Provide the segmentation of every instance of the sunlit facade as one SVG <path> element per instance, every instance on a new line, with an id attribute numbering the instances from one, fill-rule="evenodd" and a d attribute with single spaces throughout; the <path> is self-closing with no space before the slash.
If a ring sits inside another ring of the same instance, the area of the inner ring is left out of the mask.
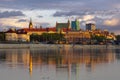
<path id="1" fill-rule="evenodd" d="M 53 28 L 33 28 L 33 25 L 30 19 L 29 28 L 24 28 L 16 30 L 14 29 L 10 29 L 5 33 L 6 41 L 16 41 L 29 42 L 30 40 L 30 35 L 35 34 L 41 35 L 43 33 L 56 33 L 56 28 L 52 27 Z"/>
<path id="2" fill-rule="evenodd" d="M 67 23 L 60 23 L 56 22 L 56 31 L 59 32 L 63 29 L 70 29 L 71 27 L 69 19 Z"/>
<path id="3" fill-rule="evenodd" d="M 41 35 L 43 33 L 57 33 L 62 34 L 60 33 L 64 34 L 65 40 L 66 38 L 66 43 L 84 43 L 86 44 L 90 42 L 91 36 L 96 36 L 94 35 L 100 36 L 104 36 L 108 39 L 113 40 L 115 40 L 115 35 L 110 33 L 108 32 L 110 31 L 104 30 L 100 30 L 96 29 L 96 28 L 95 24 L 89 23 L 91 24 L 86 24 L 86 30 L 84 31 L 85 30 L 80 30 L 79 22 L 77 20 L 70 25 L 70 23 L 69 19 L 67 23 L 57 23 L 56 21 L 56 27 L 48 28 L 41 28 L 43 27 L 38 28 L 34 28 L 32 23 L 32 19 L 31 21 L 30 19 L 29 26 L 28 28 L 17 29 L 19 30 L 11 29 L 9 30 L 5 33 L 6 37 L 6 41 L 17 41 L 30 42 L 30 35 L 34 34 Z"/>
<path id="4" fill-rule="evenodd" d="M 86 32 L 82 31 L 70 31 L 66 33 L 65 36 L 67 43 L 75 43 L 80 42 L 78 43 L 85 41 L 85 40 L 89 40 L 91 38 L 89 32 L 85 31 Z"/>
<path id="5" fill-rule="evenodd" d="M 6 41 L 18 41 L 18 37 L 15 30 L 12 29 L 8 30 L 5 34 L 6 39 L 5 37 Z"/>
<path id="6" fill-rule="evenodd" d="M 86 23 L 86 30 L 92 30 L 90 31 L 95 30 L 96 30 L 96 25 L 92 23 L 88 23 L 87 25 Z"/>

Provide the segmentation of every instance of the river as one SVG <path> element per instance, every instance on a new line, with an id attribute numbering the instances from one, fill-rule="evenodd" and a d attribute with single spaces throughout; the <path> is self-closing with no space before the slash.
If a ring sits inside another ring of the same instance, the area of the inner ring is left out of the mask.
<path id="1" fill-rule="evenodd" d="M 59 47 L 58 49 L 56 48 L 45 48 L 39 49 L 41 48 L 33 49 L 0 49 L 0 80 L 119 80 L 120 78 L 120 49 L 88 49 L 80 48 L 82 49 L 76 48 L 78 49 L 72 48 L 63 48 Z"/>

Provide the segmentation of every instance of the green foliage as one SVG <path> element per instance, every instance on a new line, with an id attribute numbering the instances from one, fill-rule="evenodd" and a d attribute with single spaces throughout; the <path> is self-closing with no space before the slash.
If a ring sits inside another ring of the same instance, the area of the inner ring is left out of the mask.
<path id="1" fill-rule="evenodd" d="M 64 39 L 64 35 L 63 34 L 53 33 L 43 33 L 42 35 L 34 34 L 30 35 L 30 41 L 37 41 L 42 42 L 49 41 L 53 41 L 54 42 L 58 40 L 59 41 L 63 39 Z"/>
<path id="2" fill-rule="evenodd" d="M 30 34 L 30 41 L 40 41 L 40 35 L 36 34 L 32 34 L 31 36 Z"/>
<path id="3" fill-rule="evenodd" d="M 63 34 L 53 33 L 44 33 L 40 36 L 44 39 L 42 40 L 50 41 L 54 41 L 61 40 L 65 37 L 64 36 Z"/>
<path id="4" fill-rule="evenodd" d="M 120 35 L 117 35 L 116 37 L 117 41 L 120 41 Z"/>
<path id="5" fill-rule="evenodd" d="M 102 42 L 106 40 L 106 37 L 104 36 L 100 36 L 94 35 L 93 37 L 92 35 L 92 40 L 96 40 L 98 42 Z"/>
<path id="6" fill-rule="evenodd" d="M 5 33 L 4 32 L 0 32 L 0 41 L 5 41 Z"/>

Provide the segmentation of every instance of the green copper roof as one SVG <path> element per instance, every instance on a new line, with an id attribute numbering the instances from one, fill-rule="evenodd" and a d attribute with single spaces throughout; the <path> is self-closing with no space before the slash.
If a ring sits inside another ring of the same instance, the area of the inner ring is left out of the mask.
<path id="1" fill-rule="evenodd" d="M 62 27 L 63 28 L 69 28 L 69 24 L 67 23 L 57 23 L 56 28 L 57 31 L 60 31 Z"/>

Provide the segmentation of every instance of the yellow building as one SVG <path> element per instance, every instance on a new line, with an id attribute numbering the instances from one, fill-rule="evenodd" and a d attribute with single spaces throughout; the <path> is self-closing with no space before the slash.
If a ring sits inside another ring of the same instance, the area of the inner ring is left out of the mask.
<path id="1" fill-rule="evenodd" d="M 88 41 L 91 37 L 89 32 L 87 31 L 68 31 L 65 35 L 65 36 L 67 43 L 80 43 L 85 41 L 86 39 Z"/>
<path id="2" fill-rule="evenodd" d="M 6 41 L 17 41 L 18 39 L 16 32 L 16 30 L 12 29 L 8 30 L 5 34 L 6 39 L 5 37 Z"/>
<path id="3" fill-rule="evenodd" d="M 41 35 L 43 33 L 56 33 L 56 28 L 52 27 L 54 28 L 33 28 L 33 25 L 31 20 L 30 19 L 29 28 L 24 28 L 16 30 L 10 29 L 5 33 L 6 39 L 6 41 L 18 41 L 29 42 L 30 40 L 30 35 L 32 34 L 36 34 Z"/>
<path id="4" fill-rule="evenodd" d="M 70 28 L 70 22 L 68 19 L 68 23 L 56 23 L 56 27 L 50 28 L 41 28 L 43 27 L 39 28 L 33 28 L 32 20 L 30 20 L 29 25 L 29 27 L 27 28 L 23 28 L 18 30 L 12 29 L 9 30 L 5 33 L 6 37 L 6 41 L 18 41 L 29 42 L 30 40 L 30 35 L 35 34 L 41 35 L 43 33 L 61 33 L 65 35 L 65 40 L 66 38 L 67 43 L 85 43 L 85 44 L 89 43 L 92 35 L 103 36 L 104 36 L 108 39 L 115 40 L 115 35 L 111 34 L 107 31 L 105 30 L 100 30 L 94 29 L 90 30 L 92 29 L 89 30 L 89 29 L 85 31 L 72 31 Z M 90 26 L 94 24 L 90 24 L 89 26 L 88 24 L 88 29 L 89 27 Z"/>

